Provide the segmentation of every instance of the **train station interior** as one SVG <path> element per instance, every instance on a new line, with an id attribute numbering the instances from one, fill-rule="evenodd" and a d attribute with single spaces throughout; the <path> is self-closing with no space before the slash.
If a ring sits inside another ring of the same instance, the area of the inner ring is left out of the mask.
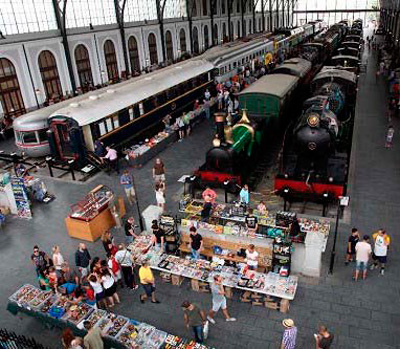
<path id="1" fill-rule="evenodd" d="M 400 349 L 400 284 L 397 230 L 400 225 L 400 0 L 0 0 L 0 265 L 0 348 L 85 349 L 119 348 L 146 349 L 309 349 Z"/>

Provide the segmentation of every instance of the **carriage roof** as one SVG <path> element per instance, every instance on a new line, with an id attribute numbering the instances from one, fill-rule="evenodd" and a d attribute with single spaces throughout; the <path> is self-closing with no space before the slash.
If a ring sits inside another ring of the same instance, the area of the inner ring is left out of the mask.
<path id="1" fill-rule="evenodd" d="M 310 70 L 312 66 L 311 62 L 305 59 L 299 58 L 293 58 L 287 60 L 283 62 L 283 64 L 276 68 L 273 72 L 276 73 L 284 72 L 285 70 L 289 70 L 291 75 L 300 77 L 301 78 L 305 76 Z"/>

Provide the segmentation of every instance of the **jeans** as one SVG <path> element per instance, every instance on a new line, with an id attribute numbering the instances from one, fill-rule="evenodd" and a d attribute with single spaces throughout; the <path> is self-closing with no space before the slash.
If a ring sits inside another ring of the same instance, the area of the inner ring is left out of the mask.
<path id="1" fill-rule="evenodd" d="M 204 341 L 203 326 L 199 325 L 201 326 L 192 326 L 192 328 L 194 332 L 196 342 L 201 343 L 205 342 Z"/>
<path id="2" fill-rule="evenodd" d="M 158 252 L 161 250 L 161 243 L 155 243 L 155 251 Z M 163 246 L 163 251 L 166 252 L 167 245 L 165 242 Z"/>
<path id="3" fill-rule="evenodd" d="M 196 250 L 192 248 L 191 247 L 191 251 L 192 259 L 197 260 L 200 258 L 200 254 L 199 250 Z"/>

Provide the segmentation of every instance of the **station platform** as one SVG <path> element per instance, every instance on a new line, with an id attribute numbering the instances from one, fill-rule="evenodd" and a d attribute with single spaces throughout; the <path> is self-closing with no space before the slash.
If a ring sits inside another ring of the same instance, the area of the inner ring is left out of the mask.
<path id="1" fill-rule="evenodd" d="M 301 278 L 295 300 L 291 304 L 289 314 L 283 314 L 273 310 L 241 303 L 236 299 L 228 301 L 229 312 L 239 320 L 235 323 L 226 323 L 220 314 L 216 317 L 217 325 L 211 325 L 207 345 L 220 349 L 274 349 L 279 348 L 283 331 L 282 320 L 288 317 L 292 318 L 298 327 L 297 348 L 311 348 L 315 346 L 313 334 L 317 331 L 317 326 L 324 323 L 334 335 L 333 348 L 352 349 L 399 349 L 398 329 L 400 325 L 400 274 L 396 271 L 400 264 L 398 230 L 400 223 L 400 120 L 392 120 L 395 132 L 393 149 L 384 149 L 385 134 L 388 124 L 386 113 L 387 98 L 384 78 L 375 83 L 376 53 L 366 50 L 362 59 L 367 63 L 367 71 L 360 76 L 349 184 L 350 205 L 349 213 L 340 224 L 337 247 L 337 257 L 333 275 L 328 275 L 329 253 L 333 242 L 331 236 L 323 262 L 324 268 L 323 276 L 317 280 Z M 37 284 L 34 268 L 29 264 L 33 245 L 38 244 L 44 250 L 50 253 L 52 246 L 57 244 L 70 264 L 74 266 L 74 254 L 79 241 L 69 238 L 63 221 L 69 210 L 69 205 L 75 203 L 98 184 L 106 184 L 119 195 L 125 196 L 116 175 L 99 174 L 86 183 L 73 183 L 52 179 L 46 179 L 47 188 L 58 197 L 49 205 L 36 204 L 33 209 L 34 217 L 29 221 L 10 218 L 0 231 L 0 243 L 3 266 L 0 270 L 0 277 L 3 282 L 0 297 L 0 326 L 35 338 L 50 348 L 61 348 L 60 332 L 43 328 L 34 320 L 26 318 L 22 320 L 7 313 L 5 307 L 8 296 L 24 283 Z M 193 334 L 185 329 L 180 305 L 184 299 L 197 303 L 206 311 L 211 307 L 211 295 L 191 292 L 189 285 L 175 286 L 157 281 L 157 295 L 162 304 L 141 304 L 139 298 L 140 290 L 134 292 L 123 289 L 120 293 L 122 304 L 112 308 L 115 313 L 146 322 L 168 332 L 190 338 Z M 173 144 L 159 155 L 166 165 L 167 177 L 167 209 L 173 213 L 177 211 L 182 185 L 176 181 L 184 174 L 189 174 L 204 162 L 206 151 L 210 148 L 214 130 L 207 121 L 194 129 L 193 134 L 179 143 Z M 366 281 L 352 282 L 353 265 L 345 266 L 344 261 L 347 239 L 353 225 L 363 234 L 371 234 L 374 229 L 385 228 L 392 238 L 386 274 L 380 277 L 377 271 L 370 272 Z M 142 210 L 149 205 L 155 203 L 155 195 L 151 176 L 152 160 L 143 167 L 134 171 Z M 105 253 L 101 241 L 87 244 L 91 255 L 104 257 Z M 123 229 L 114 231 L 116 242 L 124 241 Z M 128 214 L 134 214 L 135 210 L 128 206 Z"/>

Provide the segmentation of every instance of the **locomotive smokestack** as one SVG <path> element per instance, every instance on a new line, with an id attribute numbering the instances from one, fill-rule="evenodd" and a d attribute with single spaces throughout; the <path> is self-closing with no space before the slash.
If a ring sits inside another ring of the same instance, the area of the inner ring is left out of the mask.
<path id="1" fill-rule="evenodd" d="M 222 142 L 220 143 L 225 143 L 224 125 L 225 123 L 226 114 L 221 112 L 216 112 L 218 113 L 214 113 L 215 121 L 217 129 L 217 131 L 218 139 Z"/>

